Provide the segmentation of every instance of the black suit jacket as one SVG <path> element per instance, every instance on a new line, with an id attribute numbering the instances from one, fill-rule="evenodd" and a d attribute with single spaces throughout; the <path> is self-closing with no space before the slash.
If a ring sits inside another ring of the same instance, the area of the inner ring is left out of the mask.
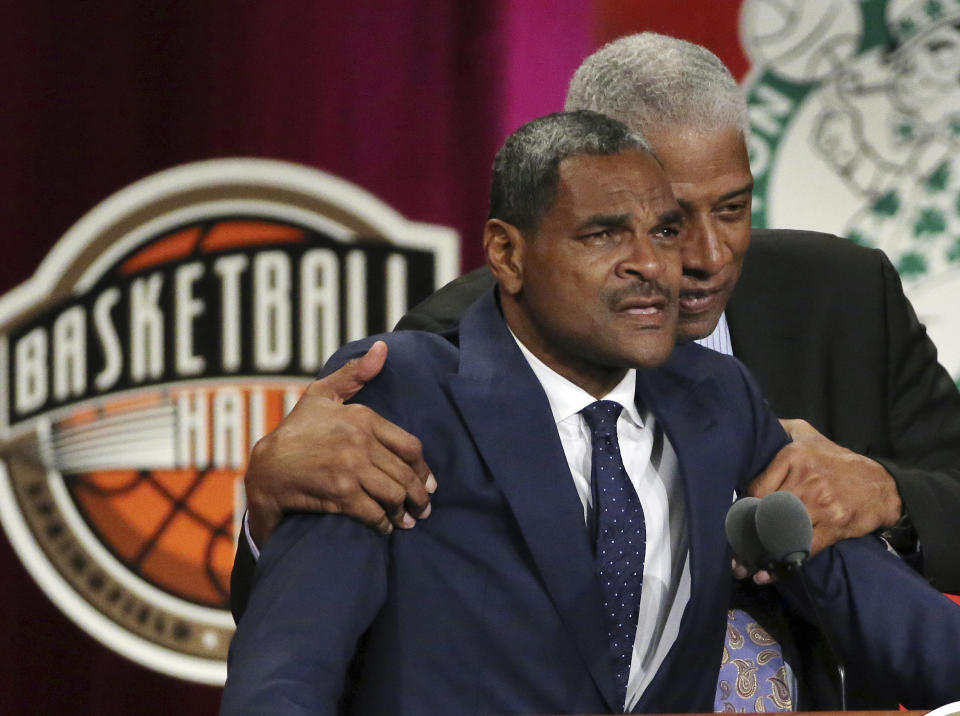
<path id="1" fill-rule="evenodd" d="M 752 371 L 776 414 L 783 418 L 803 418 L 835 442 L 879 461 L 892 475 L 918 535 L 922 551 L 922 572 L 936 588 L 960 594 L 960 553 L 956 548 L 960 525 L 960 392 L 951 377 L 936 361 L 936 350 L 905 296 L 898 275 L 883 253 L 831 235 L 803 231 L 754 230 L 741 277 L 726 310 L 735 355 Z M 455 324 L 463 310 L 494 281 L 485 267 L 454 280 L 411 310 L 396 328 L 439 331 Z"/>

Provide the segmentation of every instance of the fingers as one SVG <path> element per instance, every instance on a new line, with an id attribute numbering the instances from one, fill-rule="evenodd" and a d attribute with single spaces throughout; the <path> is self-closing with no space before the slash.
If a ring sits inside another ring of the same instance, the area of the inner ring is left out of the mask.
<path id="1" fill-rule="evenodd" d="M 361 476 L 362 487 L 375 499 L 381 501 L 391 521 L 398 527 L 409 527 L 404 518 L 406 511 L 421 519 L 429 516 L 430 494 L 436 490 L 437 484 L 423 456 L 421 440 L 363 406 L 343 406 L 344 411 L 361 414 L 355 420 L 363 425 L 363 430 L 355 448 L 375 470 L 367 470 Z"/>
<path id="2" fill-rule="evenodd" d="M 374 414 L 375 418 L 371 426 L 375 437 L 385 448 L 404 462 L 418 479 L 421 485 L 425 485 L 426 491 L 431 493 L 436 490 L 436 482 L 429 467 L 424 459 L 422 451 L 422 444 L 419 439 L 395 425 Z"/>
<path id="3" fill-rule="evenodd" d="M 783 447 L 770 464 L 748 487 L 747 494 L 761 498 L 775 491 L 785 490 L 793 493 L 804 503 L 810 515 L 814 530 L 811 554 L 816 553 L 842 539 L 861 536 L 895 522 L 903 510 L 894 480 L 879 463 L 830 441 L 808 423 L 801 420 L 780 421 L 794 441 Z"/>
<path id="4" fill-rule="evenodd" d="M 747 495 L 760 498 L 784 488 L 791 474 L 791 458 L 789 453 L 784 454 L 789 445 L 778 453 L 768 465 L 750 484 L 747 489 Z"/>
<path id="5" fill-rule="evenodd" d="M 823 437 L 810 423 L 802 419 L 780 419 L 780 424 L 793 442 L 806 441 L 812 441 L 819 437 Z"/>
<path id="6" fill-rule="evenodd" d="M 422 446 L 419 440 L 365 406 L 342 403 L 382 369 L 387 352 L 386 344 L 378 340 L 366 354 L 323 379 L 312 382 L 295 407 L 272 432 L 259 441 L 253 450 L 245 478 L 251 518 L 251 533 L 260 545 L 287 511 L 325 512 L 345 514 L 382 533 L 398 528 L 409 528 L 430 514 L 430 493 L 436 489 L 436 481 L 424 459 Z"/>
<path id="7" fill-rule="evenodd" d="M 409 529 L 416 525 L 415 513 L 421 519 L 429 517 L 431 506 L 424 485 L 405 464 L 383 448 L 378 448 L 371 456 L 371 465 L 354 471 L 355 478 L 344 478 L 335 485 L 328 485 L 329 497 L 308 501 L 304 509 L 348 515 L 380 533 L 389 534 L 394 528 Z M 384 465 L 390 470 L 409 473 L 402 478 L 379 467 L 377 463 Z M 416 502 L 408 493 L 404 481 L 410 485 L 416 496 Z"/>
<path id="8" fill-rule="evenodd" d="M 411 467 L 393 452 L 382 445 L 376 445 L 370 455 L 371 465 L 377 469 L 368 471 L 361 483 L 364 490 L 384 507 L 391 521 L 398 527 L 412 527 L 414 522 L 412 515 L 421 518 L 428 517 L 430 509 L 430 497 L 423 480 Z"/>
<path id="9" fill-rule="evenodd" d="M 381 505 L 361 490 L 348 497 L 341 500 L 321 500 L 309 503 L 304 509 L 308 511 L 335 514 L 346 514 L 371 529 L 381 534 L 389 534 L 393 531 L 394 527 Z"/>
<path id="10" fill-rule="evenodd" d="M 770 584 L 776 581 L 776 576 L 766 570 L 759 570 L 753 576 L 753 580 L 755 584 L 762 586 Z"/>
<path id="11" fill-rule="evenodd" d="M 301 512 L 311 512 L 346 515 L 382 534 L 390 534 L 395 527 L 410 528 L 417 522 L 403 508 L 403 490 L 390 478 L 374 468 L 368 466 L 365 470 L 355 470 L 349 475 L 328 476 L 315 492 L 307 492 L 297 485 L 284 498 L 284 511 Z"/>
<path id="12" fill-rule="evenodd" d="M 751 578 L 755 584 L 762 586 L 770 584 L 776 581 L 776 576 L 765 570 L 759 570 L 755 571 L 736 557 L 732 559 L 732 572 L 735 579 L 740 580 Z"/>
<path id="13" fill-rule="evenodd" d="M 750 577 L 753 572 L 747 565 L 741 562 L 735 555 L 732 561 L 732 572 L 735 579 L 742 580 Z"/>
<path id="14" fill-rule="evenodd" d="M 384 364 L 387 354 L 387 344 L 382 341 L 376 341 L 363 356 L 351 360 L 326 377 L 313 381 L 309 384 L 304 394 L 314 397 L 323 397 L 340 402 L 350 399 L 368 382 L 378 375 Z"/>
<path id="15" fill-rule="evenodd" d="M 368 382 L 378 375 L 383 367 L 387 356 L 388 348 L 386 343 L 382 340 L 378 340 L 370 347 L 365 355 L 351 361 L 347 364 L 352 366 L 353 378 L 361 383 Z"/>

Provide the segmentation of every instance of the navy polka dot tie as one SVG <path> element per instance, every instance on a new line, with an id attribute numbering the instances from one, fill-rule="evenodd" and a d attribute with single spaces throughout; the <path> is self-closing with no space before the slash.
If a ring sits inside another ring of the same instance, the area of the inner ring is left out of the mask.
<path id="1" fill-rule="evenodd" d="M 617 434 L 617 420 L 623 408 L 618 402 L 604 400 L 592 403 L 581 411 L 592 435 L 592 482 L 594 494 L 596 522 L 596 557 L 619 695 L 622 705 L 625 701 L 640 604 L 646 538 L 643 510 L 636 492 L 628 476 L 621 456 Z"/>

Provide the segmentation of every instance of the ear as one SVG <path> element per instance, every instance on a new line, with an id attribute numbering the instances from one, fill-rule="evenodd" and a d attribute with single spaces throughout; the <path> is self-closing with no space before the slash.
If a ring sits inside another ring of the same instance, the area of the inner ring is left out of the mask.
<path id="1" fill-rule="evenodd" d="M 510 295 L 516 295 L 523 288 L 523 261 L 527 245 L 527 239 L 522 232 L 513 225 L 498 219 L 489 219 L 485 225 L 483 239 L 483 246 L 488 264 L 502 291 Z"/>

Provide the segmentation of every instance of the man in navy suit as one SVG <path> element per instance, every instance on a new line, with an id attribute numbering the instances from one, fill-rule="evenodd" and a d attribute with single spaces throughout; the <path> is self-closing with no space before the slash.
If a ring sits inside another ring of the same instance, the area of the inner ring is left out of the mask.
<path id="1" fill-rule="evenodd" d="M 706 711 L 712 708 L 730 588 L 729 558 L 722 522 L 732 494 L 757 475 L 788 439 L 741 364 L 690 343 L 672 350 L 677 326 L 682 215 L 665 175 L 643 138 L 603 115 L 579 112 L 542 117 L 516 131 L 497 156 L 484 246 L 498 287 L 469 308 L 456 332 L 443 336 L 411 331 L 383 336 L 390 349 L 384 369 L 359 395 L 364 404 L 423 440 L 423 453 L 443 484 L 434 516 L 415 530 L 380 536 L 343 516 L 296 515 L 285 520 L 264 547 L 250 601 L 232 644 L 223 713 L 493 713 Z M 580 413 L 600 399 L 619 403 L 616 429 L 625 470 L 642 508 L 647 540 L 627 678 L 618 683 L 591 532 L 597 530 L 599 495 L 590 489 L 590 430 Z M 874 543 L 825 550 L 814 567 L 817 586 L 836 608 L 840 648 L 880 653 L 906 637 L 895 629 L 869 629 L 847 610 L 862 605 L 877 583 L 865 578 L 865 592 L 850 587 L 843 574 L 902 569 Z M 960 614 L 933 627 L 911 623 L 917 638 L 938 634 L 942 646 L 960 640 Z M 910 574 L 893 588 L 917 587 L 910 599 L 936 613 L 946 601 Z M 326 371 L 367 352 L 374 338 L 340 350 Z M 960 675 L 948 658 L 929 674 L 934 684 Z M 865 604 L 866 623 L 877 625 L 877 604 Z"/>
<path id="2" fill-rule="evenodd" d="M 688 223 L 680 304 L 680 334 L 736 356 L 746 364 L 784 424 L 794 440 L 750 488 L 758 496 L 785 489 L 801 497 L 814 519 L 814 552 L 841 539 L 884 529 L 896 548 L 939 590 L 960 594 L 960 552 L 956 548 L 960 494 L 960 391 L 937 361 L 936 350 L 906 297 L 893 267 L 881 252 L 816 232 L 750 229 L 752 176 L 747 151 L 749 127 L 745 95 L 718 58 L 701 46 L 648 32 L 621 38 L 589 56 L 575 73 L 566 102 L 567 109 L 592 109 L 619 119 L 648 137 L 664 166 Z M 295 411 L 254 448 L 245 481 L 250 508 L 249 539 L 242 539 L 231 587 L 232 608 L 241 613 L 253 571 L 256 544 L 262 545 L 284 510 L 321 510 L 347 513 L 380 530 L 411 526 L 431 513 L 428 493 L 436 487 L 415 438 L 368 411 L 345 410 L 339 401 L 353 394 L 379 368 L 383 350 L 375 347 L 370 357 L 311 385 Z M 456 324 L 463 310 L 495 282 L 485 266 L 450 283 L 407 314 L 396 327 L 438 331 Z"/>

